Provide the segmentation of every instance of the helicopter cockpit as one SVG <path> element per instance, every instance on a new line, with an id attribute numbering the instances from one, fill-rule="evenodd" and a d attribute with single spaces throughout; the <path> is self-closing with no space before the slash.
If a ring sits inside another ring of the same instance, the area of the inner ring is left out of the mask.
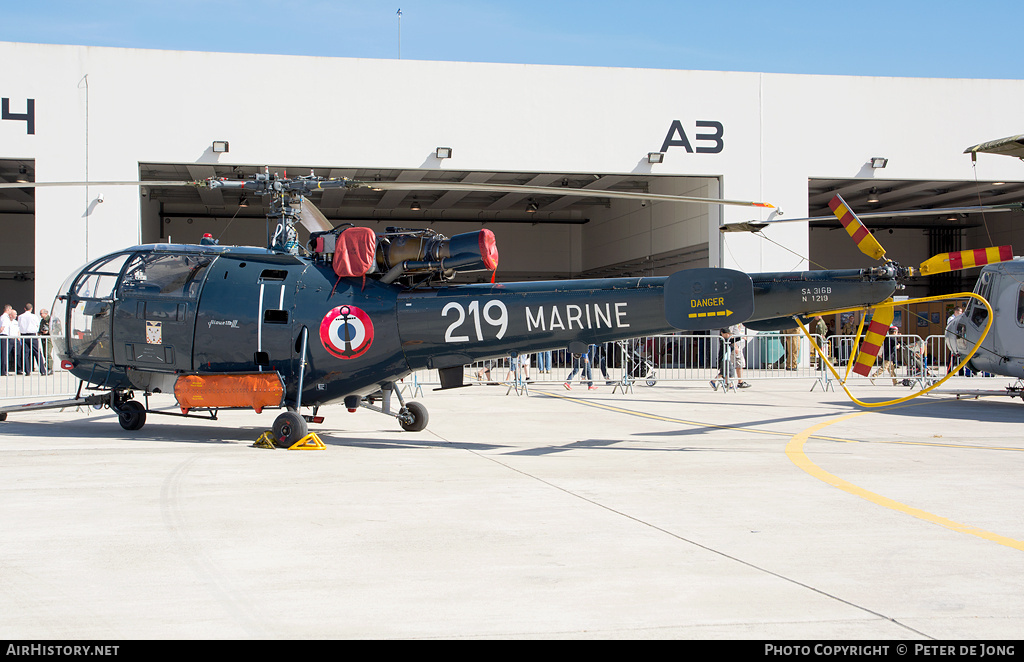
<path id="1" fill-rule="evenodd" d="M 187 323 L 194 320 L 198 299 L 207 270 L 221 251 L 191 246 L 140 247 L 98 259 L 78 269 L 63 284 L 51 310 L 51 331 L 61 357 L 69 369 L 84 363 L 110 362 L 120 365 L 134 365 L 142 362 L 152 369 L 178 369 L 191 367 L 191 330 Z"/>

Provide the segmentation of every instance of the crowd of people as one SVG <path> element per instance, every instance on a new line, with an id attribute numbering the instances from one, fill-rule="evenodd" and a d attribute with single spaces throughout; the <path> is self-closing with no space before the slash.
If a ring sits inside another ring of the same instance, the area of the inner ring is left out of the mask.
<path id="1" fill-rule="evenodd" d="M 19 314 L 9 303 L 0 317 L 0 377 L 10 374 L 27 375 L 36 370 L 42 375 L 52 374 L 52 367 L 49 353 L 50 316 L 46 309 L 41 309 L 38 314 L 34 312 L 32 304 L 25 304 L 23 312 Z"/>
<path id="2" fill-rule="evenodd" d="M 771 344 L 759 344 L 755 354 L 766 367 L 790 371 L 798 371 L 802 348 L 802 331 L 799 327 L 782 331 L 775 341 L 771 335 L 759 337 L 756 331 L 750 331 L 741 323 L 718 330 L 718 338 L 703 338 L 699 335 L 692 336 L 693 345 L 667 343 L 658 347 L 648 338 L 645 344 L 636 341 L 630 347 L 621 342 L 622 369 L 634 379 L 642 378 L 643 374 L 634 374 L 637 361 L 649 359 L 650 365 L 671 365 L 675 360 L 680 365 L 715 366 L 718 374 L 710 382 L 711 388 L 717 390 L 721 386 L 745 389 L 753 386 L 743 378 L 747 363 L 748 339 L 764 340 L 778 346 L 777 351 Z M 932 368 L 927 345 L 919 336 L 901 335 L 899 327 L 893 324 L 877 358 L 878 364 L 871 377 L 871 382 L 884 373 L 898 385 L 897 368 L 906 368 L 907 377 L 933 377 L 937 374 Z M 608 368 L 613 362 L 608 354 L 616 342 L 589 346 L 586 352 L 565 354 L 555 363 L 569 370 L 562 387 L 572 391 L 574 381 L 579 377 L 579 385 L 590 390 L 597 390 L 594 373 L 600 371 L 607 386 L 617 383 L 609 377 Z M 840 336 L 836 331 L 834 320 L 816 314 L 808 321 L 807 328 L 817 346 L 829 361 L 843 366 L 850 360 L 858 325 L 854 316 L 844 317 Z M 530 377 L 530 354 L 520 354 L 509 360 L 509 377 L 518 376 L 528 381 Z M 542 380 L 552 373 L 552 351 L 537 352 L 536 372 Z M 490 369 L 498 363 L 492 359 L 477 371 L 477 379 L 494 383 Z M 815 350 L 811 350 L 809 359 L 811 367 L 824 371 L 825 363 Z M 950 353 L 948 370 L 954 368 L 960 360 L 959 354 Z M 949 316 L 947 325 L 962 313 L 963 309 L 958 304 Z M 717 363 L 711 362 L 717 346 Z M 963 369 L 960 374 L 971 374 Z"/>

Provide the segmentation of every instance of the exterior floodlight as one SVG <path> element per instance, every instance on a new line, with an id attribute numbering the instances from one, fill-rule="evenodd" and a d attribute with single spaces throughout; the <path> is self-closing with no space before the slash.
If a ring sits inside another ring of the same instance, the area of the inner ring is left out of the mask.
<path id="1" fill-rule="evenodd" d="M 871 167 L 876 169 L 885 168 L 889 159 L 881 157 L 872 157 L 870 161 Z"/>
<path id="2" fill-rule="evenodd" d="M 451 158 L 453 150 L 449 147 L 438 147 L 436 150 L 436 158 L 441 159 Z"/>
<path id="3" fill-rule="evenodd" d="M 662 163 L 664 158 L 664 153 L 658 152 L 652 152 L 647 154 L 647 159 L 648 163 L 654 164 L 658 163 Z"/>
<path id="4" fill-rule="evenodd" d="M 229 152 L 229 145 L 228 141 L 213 141 L 212 146 L 212 151 L 215 153 L 225 153 Z"/>

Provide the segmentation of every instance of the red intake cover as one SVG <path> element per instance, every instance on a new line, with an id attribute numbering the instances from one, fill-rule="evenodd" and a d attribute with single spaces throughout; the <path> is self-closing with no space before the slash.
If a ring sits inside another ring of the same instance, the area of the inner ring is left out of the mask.
<path id="1" fill-rule="evenodd" d="M 485 266 L 489 270 L 494 271 L 498 264 L 498 252 L 496 246 L 496 240 L 492 231 L 488 229 L 482 229 L 479 233 L 479 243 L 480 253 Z"/>
<path id="2" fill-rule="evenodd" d="M 370 272 L 374 266 L 376 246 L 376 236 L 373 230 L 368 228 L 352 227 L 341 232 L 337 239 L 333 261 L 333 269 L 338 277 L 360 277 Z"/>

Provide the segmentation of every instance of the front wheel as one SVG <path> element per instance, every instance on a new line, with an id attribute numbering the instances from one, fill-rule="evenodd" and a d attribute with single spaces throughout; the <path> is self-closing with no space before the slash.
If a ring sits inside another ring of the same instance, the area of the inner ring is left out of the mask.
<path id="1" fill-rule="evenodd" d="M 286 411 L 276 418 L 272 428 L 275 443 L 278 447 L 287 448 L 303 438 L 308 434 L 308 426 L 305 420 L 298 412 L 290 411 Z"/>
<path id="2" fill-rule="evenodd" d="M 122 404 L 120 412 L 118 412 L 119 422 L 122 428 L 129 431 L 139 430 L 143 427 L 146 421 L 146 411 L 143 405 L 137 401 L 130 400 Z"/>
<path id="3" fill-rule="evenodd" d="M 407 431 L 414 432 L 422 431 L 427 425 L 429 417 L 426 408 L 418 402 L 410 402 L 398 413 L 398 419 L 403 429 Z"/>

